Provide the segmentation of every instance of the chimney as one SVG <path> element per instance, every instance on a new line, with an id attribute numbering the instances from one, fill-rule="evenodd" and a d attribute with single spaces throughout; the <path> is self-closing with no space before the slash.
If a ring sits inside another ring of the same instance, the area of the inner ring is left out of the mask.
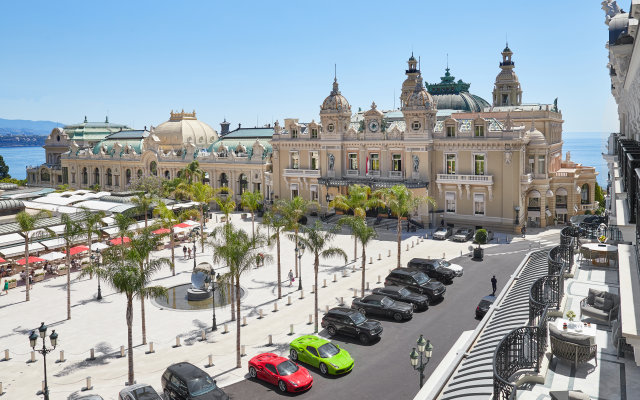
<path id="1" fill-rule="evenodd" d="M 238 123 L 238 129 L 242 128 L 241 127 L 241 123 Z"/>
<path id="2" fill-rule="evenodd" d="M 229 133 L 229 129 L 230 123 L 226 121 L 226 118 L 221 124 L 220 122 L 221 130 L 220 135 L 223 136 Z"/>

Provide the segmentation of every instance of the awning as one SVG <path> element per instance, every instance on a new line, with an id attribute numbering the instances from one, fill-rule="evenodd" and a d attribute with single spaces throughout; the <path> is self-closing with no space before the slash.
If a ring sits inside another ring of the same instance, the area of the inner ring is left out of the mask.
<path id="1" fill-rule="evenodd" d="M 104 217 L 103 219 L 102 217 L 102 222 L 108 225 L 116 224 L 115 223 L 115 218 L 111 217 Z"/>
<path id="2" fill-rule="evenodd" d="M 0 259 L 0 263 L 6 263 L 7 261 L 5 259 L 1 258 Z"/>
<path id="3" fill-rule="evenodd" d="M 554 195 L 553 193 L 549 188 L 546 192 L 546 196 L 547 198 L 555 196 Z"/>
<path id="4" fill-rule="evenodd" d="M 61 259 L 66 257 L 66 254 L 59 252 L 50 252 L 52 253 L 47 253 L 40 256 L 40 258 L 45 259 L 43 260 L 51 261 Z"/>
<path id="5" fill-rule="evenodd" d="M 192 227 L 198 226 L 201 224 L 197 221 L 190 220 L 186 220 L 182 223 L 184 223 Z"/>
<path id="6" fill-rule="evenodd" d="M 46 261 L 47 260 L 37 257 L 33 256 L 29 256 L 28 261 L 30 262 L 28 263 L 33 263 Z M 26 260 L 27 259 L 23 258 L 19 260 L 18 259 L 17 264 L 21 265 L 25 265 L 26 264 Z"/>
<path id="7" fill-rule="evenodd" d="M 109 246 L 103 243 L 98 242 L 96 243 L 92 243 L 91 248 L 92 251 L 96 251 L 105 249 L 109 248 Z"/>
<path id="8" fill-rule="evenodd" d="M 528 197 L 533 198 L 540 198 L 541 196 L 540 192 L 536 190 L 533 190 L 528 193 Z"/>
<path id="9" fill-rule="evenodd" d="M 0 236 L 0 241 L 3 245 L 24 244 L 25 238 L 21 235 L 17 233 L 11 233 L 13 234 L 9 234 Z"/>
<path id="10" fill-rule="evenodd" d="M 556 208 L 556 214 L 567 214 L 568 212 L 567 213 L 567 208 Z"/>
<path id="11" fill-rule="evenodd" d="M 170 230 L 166 228 L 162 228 L 154 231 L 152 231 L 152 233 L 158 235 L 170 233 Z"/>
<path id="12" fill-rule="evenodd" d="M 567 196 L 568 194 L 567 190 L 565 188 L 561 187 L 556 190 L 556 195 L 563 196 Z"/>
<path id="13" fill-rule="evenodd" d="M 124 240 L 124 243 L 128 243 L 130 242 L 130 238 L 126 237 L 122 238 L 118 237 L 118 238 L 111 239 L 110 242 L 113 245 L 120 245 Z"/>
<path id="14" fill-rule="evenodd" d="M 20 255 L 24 255 L 25 251 L 25 246 L 23 243 L 22 245 L 10 247 L 8 248 L 0 249 L 0 254 L 4 257 L 12 257 Z M 29 252 L 36 251 L 40 251 L 45 250 L 44 246 L 38 243 L 29 243 Z"/>
<path id="15" fill-rule="evenodd" d="M 89 247 L 80 245 L 81 246 L 77 246 L 70 248 L 70 250 L 69 254 L 73 256 L 74 255 L 89 250 Z"/>
<path id="16" fill-rule="evenodd" d="M 528 211 L 527 213 L 528 217 L 540 217 L 540 211 Z"/>
<path id="17" fill-rule="evenodd" d="M 184 223 L 181 223 L 174 225 L 174 228 L 188 228 L 192 226 L 188 224 L 183 222 Z"/>

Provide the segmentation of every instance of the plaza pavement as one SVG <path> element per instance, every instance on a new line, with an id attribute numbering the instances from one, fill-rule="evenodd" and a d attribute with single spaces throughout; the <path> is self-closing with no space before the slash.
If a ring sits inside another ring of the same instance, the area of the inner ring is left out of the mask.
<path id="1" fill-rule="evenodd" d="M 43 321 L 59 334 L 58 348 L 48 356 L 47 365 L 51 400 L 73 398 L 82 393 L 98 393 L 106 399 L 115 399 L 127 380 L 127 357 L 120 357 L 120 346 L 126 346 L 125 298 L 106 285 L 102 285 L 103 301 L 95 301 L 97 279 L 75 279 L 78 273 L 72 275 L 72 320 L 66 320 L 66 278 L 63 276 L 34 284 L 30 302 L 24 302 L 24 288 L 12 289 L 7 296 L 0 296 L 0 359 L 4 359 L 4 350 L 9 349 L 10 360 L 0 362 L 0 378 L 5 394 L 0 398 L 15 399 L 33 398 L 40 390 L 43 377 L 42 355 L 36 353 L 36 362 L 30 364 L 31 353 L 27 335 Z M 313 313 L 313 278 L 312 255 L 305 253 L 302 258 L 303 300 L 297 290 L 298 280 L 292 288 L 283 282 L 283 298 L 277 301 L 275 250 L 275 246 L 264 250 L 275 256 L 273 261 L 248 273 L 240 282 L 246 293 L 242 301 L 242 316 L 246 316 L 247 325 L 242 328 L 242 343 L 247 347 L 242 369 L 235 369 L 235 322 L 230 321 L 230 306 L 216 308 L 218 331 L 211 334 L 211 310 L 193 311 L 163 310 L 150 300 L 145 301 L 147 333 L 147 342 L 153 342 L 155 352 L 149 353 L 149 345 L 141 346 L 140 301 L 134 301 L 134 364 L 136 381 L 151 384 L 160 392 L 160 377 L 165 368 L 174 362 L 187 361 L 205 368 L 211 354 L 214 365 L 206 370 L 224 387 L 245 378 L 247 359 L 256 354 L 267 351 L 281 352 L 293 337 L 313 332 L 313 325 L 309 323 L 309 315 Z M 339 304 L 340 296 L 349 305 L 355 288 L 359 288 L 361 279 L 360 260 L 355 263 L 356 273 L 352 272 L 353 239 L 343 233 L 334 239 L 334 245 L 342 247 L 350 258 L 346 267 L 341 259 L 322 260 L 319 277 L 320 286 L 326 278 L 327 288 L 320 287 L 320 317 L 327 306 L 333 307 Z M 423 232 L 403 234 L 402 255 L 403 266 L 411 257 L 455 257 L 468 252 L 469 243 L 435 242 L 431 239 L 418 241 Z M 367 258 L 373 257 L 372 265 L 367 259 L 367 281 L 375 288 L 378 275 L 383 279 L 396 263 L 394 232 L 381 232 L 382 240 L 375 240 L 367 249 Z M 189 282 L 194 260 L 183 259 L 181 246 L 176 251 L 176 277 L 167 268 L 156 275 L 153 284 L 169 287 Z M 281 252 L 283 281 L 294 264 L 294 244 L 284 237 Z M 241 220 L 240 214 L 233 214 L 231 223 L 251 232 L 251 220 Z M 211 261 L 211 251 L 206 248 L 204 253 L 198 252 L 197 262 Z M 528 240 L 539 238 L 543 242 L 548 232 L 527 235 Z M 170 249 L 154 252 L 153 257 L 170 257 Z M 83 391 L 89 376 L 94 390 Z M 65 362 L 56 362 L 60 357 L 60 350 L 64 351 Z M 181 347 L 175 347 L 176 336 L 181 336 Z M 490 244 L 485 247 L 504 246 L 507 254 L 509 245 Z M 95 360 L 88 360 L 91 347 L 95 353 Z M 199 341 L 203 328 L 206 332 L 206 341 Z M 271 333 L 274 346 L 266 346 Z M 218 226 L 214 219 L 207 226 Z M 295 334 L 289 336 L 292 323 Z M 227 322 L 228 333 L 222 333 Z M 276 301 L 279 311 L 273 312 Z M 260 308 L 265 316 L 259 319 Z M 347 277 L 342 277 L 342 271 L 347 271 Z M 290 295 L 292 304 L 286 305 Z M 338 282 L 332 282 L 335 273 Z"/>

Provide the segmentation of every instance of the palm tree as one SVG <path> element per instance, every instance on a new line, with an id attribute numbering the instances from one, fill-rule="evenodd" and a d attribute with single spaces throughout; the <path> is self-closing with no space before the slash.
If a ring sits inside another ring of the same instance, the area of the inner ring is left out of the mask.
<path id="1" fill-rule="evenodd" d="M 150 268 L 157 270 L 164 266 L 170 265 L 169 259 L 163 258 L 149 260 L 150 253 L 157 248 L 160 240 L 159 236 L 153 234 L 152 231 L 156 227 L 149 227 L 142 230 L 140 234 L 130 240 L 129 245 L 124 258 L 128 261 L 139 265 L 140 271 L 144 271 L 145 268 Z M 140 296 L 141 302 L 141 315 L 142 337 L 142 343 L 146 345 L 146 329 L 145 308 L 144 301 L 146 296 Z"/>
<path id="2" fill-rule="evenodd" d="M 266 237 L 258 232 L 252 239 L 244 230 L 235 228 L 230 224 L 226 224 L 217 228 L 212 235 L 214 240 L 211 243 L 213 250 L 213 259 L 214 263 L 225 262 L 229 268 L 229 272 L 222 276 L 222 282 L 234 282 L 234 288 L 231 292 L 236 292 L 235 299 L 236 317 L 236 354 L 237 368 L 241 368 L 241 353 L 240 349 L 241 333 L 241 307 L 240 284 L 241 277 L 255 265 L 255 261 L 259 253 L 258 248 L 266 243 Z"/>
<path id="3" fill-rule="evenodd" d="M 108 283 L 119 293 L 123 293 L 127 298 L 126 316 L 128 343 L 128 383 L 132 384 L 134 380 L 133 345 L 132 333 L 133 315 L 133 299 L 136 298 L 167 296 L 167 290 L 160 286 L 149 286 L 152 277 L 158 270 L 160 266 L 152 264 L 140 269 L 136 266 L 131 264 L 116 248 L 112 247 L 102 253 L 103 259 L 103 265 L 99 266 L 93 265 L 83 270 L 80 276 L 81 278 L 90 274 L 94 274 Z"/>
<path id="4" fill-rule="evenodd" d="M 144 192 L 140 192 L 135 196 L 131 198 L 132 202 L 136 205 L 136 210 L 140 213 L 144 213 L 145 228 L 149 227 L 148 226 L 148 216 L 149 208 L 156 202 L 157 198 L 153 193 Z"/>
<path id="5" fill-rule="evenodd" d="M 213 199 L 217 204 L 225 216 L 225 224 L 226 226 L 230 225 L 230 214 L 234 211 L 236 207 L 236 203 L 233 199 L 233 191 L 228 187 L 224 186 L 214 190 L 215 195 Z M 236 319 L 235 308 L 231 306 L 231 319 L 232 321 Z M 234 303 L 235 295 L 235 291 L 231 291 L 230 301 L 232 305 Z M 231 276 L 230 279 L 231 280 L 230 285 L 233 286 L 233 276 Z"/>
<path id="6" fill-rule="evenodd" d="M 337 208 L 346 212 L 352 212 L 354 217 L 360 218 L 364 220 L 366 217 L 366 212 L 370 209 L 378 207 L 384 207 L 384 202 L 382 202 L 379 196 L 372 196 L 371 188 L 367 186 L 363 186 L 355 184 L 350 186 L 348 196 L 340 195 L 342 194 L 336 195 L 334 199 L 329 203 L 329 207 Z M 354 236 L 354 262 L 357 258 L 357 247 L 358 239 Z"/>
<path id="7" fill-rule="evenodd" d="M 132 234 L 129 230 L 129 226 L 136 221 L 126 213 L 117 213 L 114 217 L 115 222 L 118 230 L 118 235 L 121 240 L 120 244 L 121 252 L 122 257 L 124 257 L 124 250 L 125 246 L 124 239 L 126 237 L 132 236 Z"/>
<path id="8" fill-rule="evenodd" d="M 366 247 L 377 235 L 375 229 L 367 225 L 365 220 L 358 218 L 353 218 L 349 219 L 345 219 L 345 223 L 349 225 L 352 231 L 354 236 L 362 244 L 362 257 L 361 266 L 362 270 L 361 291 L 363 297 L 364 295 L 366 275 L 365 271 L 366 265 Z"/>
<path id="9" fill-rule="evenodd" d="M 172 275 L 175 276 L 175 239 L 174 226 L 189 218 L 195 210 L 188 210 L 176 215 L 174 211 L 168 208 L 163 201 L 159 201 L 158 206 L 153 210 L 154 215 L 159 217 L 158 225 L 163 228 L 169 229 L 171 253 L 171 265 Z"/>
<path id="10" fill-rule="evenodd" d="M 292 200 L 280 200 L 275 204 L 274 209 L 278 213 L 282 214 L 287 222 L 287 229 L 293 230 L 294 232 L 295 243 L 297 244 L 300 227 L 303 225 L 300 222 L 301 218 L 312 208 L 317 208 L 319 203 L 308 201 L 299 196 L 295 196 Z M 295 256 L 295 274 L 298 278 L 298 260 Z"/>
<path id="11" fill-rule="evenodd" d="M 205 173 L 200 167 L 198 161 L 195 160 L 190 163 L 184 168 L 180 172 L 180 176 L 185 179 L 186 179 L 189 184 L 192 184 L 194 181 L 194 177 L 196 182 L 202 182 Z"/>
<path id="12" fill-rule="evenodd" d="M 83 235 L 86 231 L 80 222 L 75 221 L 70 218 L 69 214 L 61 214 L 61 223 L 64 228 L 64 230 L 59 234 L 64 243 L 65 251 L 66 255 L 65 259 L 66 263 L 67 289 L 67 320 L 71 320 L 71 302 L 70 279 L 70 274 L 71 260 L 70 249 L 76 242 L 80 240 Z"/>
<path id="13" fill-rule="evenodd" d="M 277 256 L 277 283 L 278 299 L 281 299 L 282 295 L 281 288 L 281 247 L 280 236 L 283 230 L 286 226 L 286 222 L 285 218 L 274 213 L 270 211 L 264 214 L 263 223 L 272 228 L 274 232 L 270 238 L 274 238 L 276 242 Z"/>
<path id="14" fill-rule="evenodd" d="M 35 214 L 30 214 L 25 211 L 19 212 L 16 216 L 20 231 L 25 238 L 25 278 L 26 290 L 26 301 L 30 301 L 30 288 L 29 275 L 30 271 L 29 254 L 29 242 L 40 237 L 49 236 L 54 234 L 46 227 L 44 231 L 40 231 L 31 235 L 31 232 L 37 229 L 38 222 L 46 218 L 52 216 L 50 212 L 42 210 Z"/>
<path id="15" fill-rule="evenodd" d="M 318 281 L 319 263 L 320 257 L 325 258 L 329 258 L 342 256 L 346 264 L 347 260 L 347 255 L 340 247 L 329 247 L 333 238 L 335 237 L 335 232 L 331 230 L 327 231 L 323 230 L 323 226 L 321 222 L 316 220 L 315 226 L 309 227 L 303 227 L 302 234 L 298 239 L 300 243 L 304 245 L 305 249 L 314 255 L 314 280 L 315 284 L 314 297 L 314 332 L 318 333 L 318 296 L 319 288 Z"/>
<path id="16" fill-rule="evenodd" d="M 251 214 L 252 224 L 252 235 L 256 234 L 255 233 L 254 222 L 254 216 L 255 212 L 259 209 L 263 201 L 263 195 L 258 191 L 254 192 L 244 191 L 241 196 L 241 205 L 249 210 Z"/>
<path id="17" fill-rule="evenodd" d="M 104 211 L 93 212 L 88 209 L 84 207 L 82 208 L 83 216 L 82 223 L 84 231 L 87 235 L 87 245 L 89 249 L 90 255 L 92 252 L 92 243 L 94 235 L 100 238 L 100 229 L 102 226 L 102 220 L 106 215 Z"/>
<path id="18" fill-rule="evenodd" d="M 207 208 L 211 202 L 215 200 L 216 194 L 215 190 L 211 186 L 198 182 L 191 184 L 183 184 L 179 185 L 178 190 L 187 194 L 191 200 L 200 204 L 198 204 L 200 215 L 201 248 L 204 253 L 204 245 L 205 241 L 204 230 L 204 209 L 206 204 Z"/>
<path id="19" fill-rule="evenodd" d="M 390 188 L 380 189 L 383 200 L 387 206 L 397 217 L 397 267 L 401 268 L 401 244 L 402 218 L 412 212 L 421 204 L 427 203 L 435 207 L 436 203 L 432 197 L 426 196 L 417 196 L 404 185 L 395 185 Z"/>

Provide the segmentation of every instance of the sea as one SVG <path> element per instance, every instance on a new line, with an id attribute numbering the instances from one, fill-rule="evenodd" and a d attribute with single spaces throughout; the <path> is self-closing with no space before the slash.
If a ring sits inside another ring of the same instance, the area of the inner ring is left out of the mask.
<path id="1" fill-rule="evenodd" d="M 607 175 L 607 167 L 606 163 L 602 157 L 602 153 L 606 151 L 606 142 L 608 137 L 608 133 L 596 132 L 576 132 L 566 133 L 563 133 L 563 159 L 566 155 L 566 151 L 570 151 L 571 160 L 590 166 L 594 166 L 599 174 L 597 180 L 601 186 L 606 187 Z M 36 166 L 45 162 L 45 150 L 41 147 L 0 147 L 0 155 L 4 158 L 4 162 L 9 166 L 9 172 L 12 177 L 18 179 L 26 179 L 26 169 L 27 165 Z"/>

